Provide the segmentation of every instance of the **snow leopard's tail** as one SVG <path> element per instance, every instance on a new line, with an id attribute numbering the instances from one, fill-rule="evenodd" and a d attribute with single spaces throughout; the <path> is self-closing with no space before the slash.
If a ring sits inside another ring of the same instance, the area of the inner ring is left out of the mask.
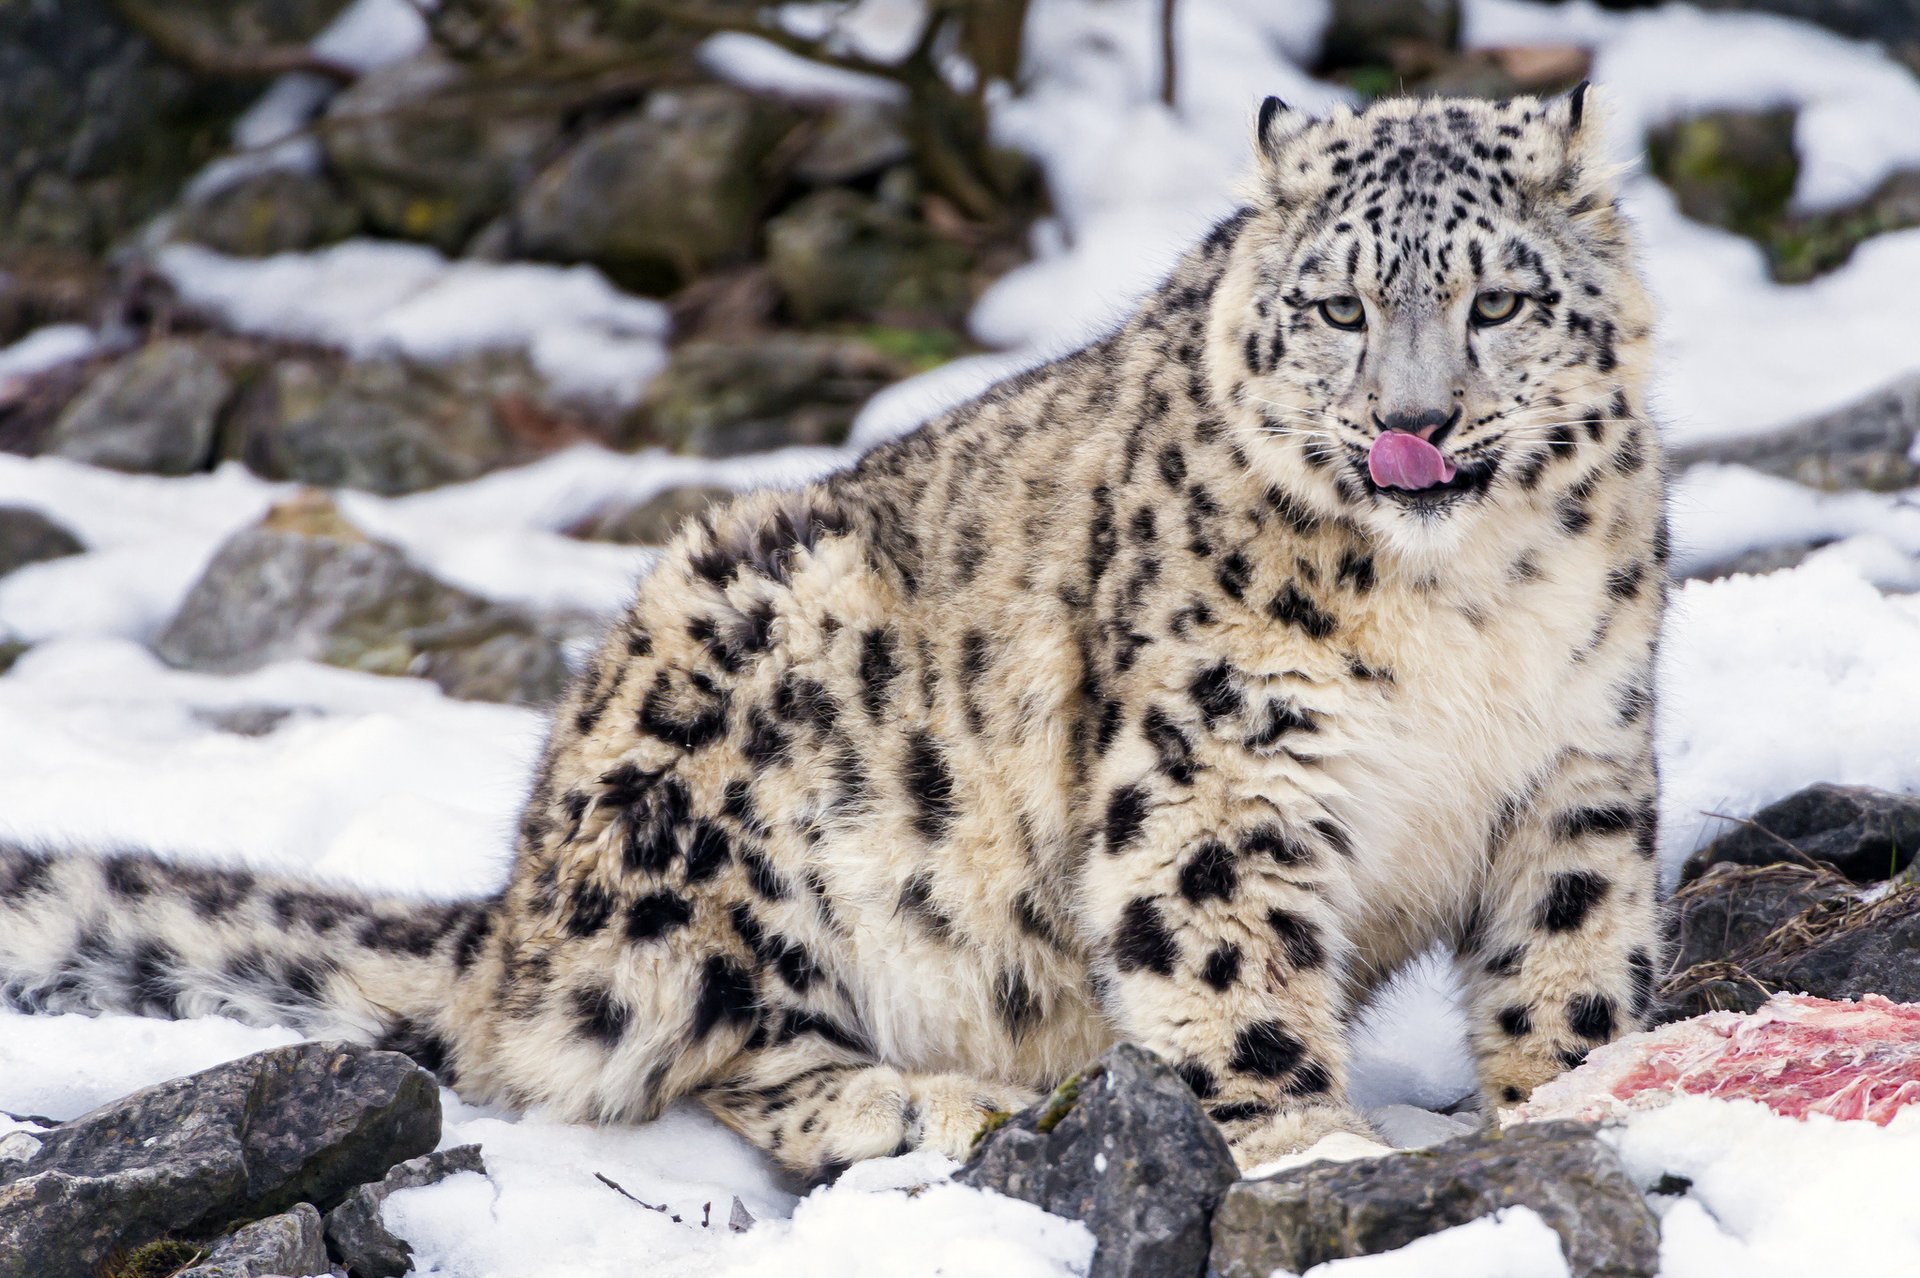
<path id="1" fill-rule="evenodd" d="M 455 1040 L 456 987 L 486 939 L 494 921 L 490 902 L 435 903 L 401 898 L 372 898 L 248 872 L 175 865 L 144 854 L 52 855 L 0 843 L 0 1004 L 28 1012 L 122 1012 L 165 1018 L 218 1014 L 259 1025 L 286 1025 L 314 1037 L 354 1039 L 402 1051 L 447 1077 L 446 1045 Z"/>

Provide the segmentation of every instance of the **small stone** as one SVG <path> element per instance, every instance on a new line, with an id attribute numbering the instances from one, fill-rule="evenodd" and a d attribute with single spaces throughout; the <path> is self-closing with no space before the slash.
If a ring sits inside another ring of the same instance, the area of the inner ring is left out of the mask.
<path id="1" fill-rule="evenodd" d="M 325 1219 L 325 1234 L 328 1247 L 353 1278 L 400 1278 L 412 1268 L 412 1249 L 408 1243 L 391 1233 L 382 1220 L 381 1205 L 393 1192 L 435 1184 L 458 1172 L 486 1173 L 479 1145 L 466 1145 L 413 1158 L 392 1168 L 382 1180 L 357 1187 Z"/>
<path id="2" fill-rule="evenodd" d="M 637 504 L 604 506 L 567 530 L 567 535 L 586 540 L 628 545 L 659 546 L 668 542 L 685 520 L 733 497 L 735 490 L 701 485 L 688 485 L 669 488 Z"/>
<path id="3" fill-rule="evenodd" d="M 1189 1087 L 1167 1064 L 1137 1045 L 1118 1044 L 1091 1069 L 1064 1085 L 1046 1102 L 1010 1119 L 985 1136 L 955 1180 L 1033 1203 L 1054 1214 L 1084 1222 L 1097 1241 L 1088 1278 L 1197 1278 L 1207 1270 L 1209 1218 L 1238 1173 L 1226 1142 Z"/>
<path id="4" fill-rule="evenodd" d="M 232 706 L 191 708 L 190 713 L 194 719 L 218 730 L 245 737 L 260 737 L 271 735 L 289 719 L 301 712 L 294 707 L 268 704 L 250 703 Z"/>
<path id="5" fill-rule="evenodd" d="M 173 1278 L 301 1278 L 328 1273 L 330 1264 L 323 1238 L 321 1215 L 311 1204 L 302 1202 L 283 1214 L 271 1216 L 247 1225 L 213 1245 L 206 1257 L 190 1268 L 181 1271 Z"/>
<path id="6" fill-rule="evenodd" d="M 433 1149 L 440 1134 L 440 1093 L 434 1078 L 404 1056 L 352 1044 L 313 1042 L 277 1048 L 134 1093 L 48 1131 L 35 1133 L 41 1147 L 22 1163 L 0 1167 L 0 1274 L 7 1278 L 91 1278 L 111 1255 L 163 1236 L 201 1236 L 234 1220 L 284 1212 L 303 1202 L 330 1209 L 354 1186 L 382 1176 L 396 1163 Z"/>
<path id="7" fill-rule="evenodd" d="M 1513 1206 L 1531 1207 L 1560 1237 L 1570 1272 L 1583 1278 L 1652 1278 L 1658 1266 L 1659 1224 L 1614 1153 L 1584 1125 L 1557 1121 L 1482 1131 L 1424 1149 L 1399 1152 L 1381 1158 L 1317 1163 L 1231 1186 L 1214 1215 L 1209 1273 L 1220 1278 L 1266 1278 L 1276 1271 L 1299 1273 L 1326 1262 L 1394 1250 L 1425 1236 Z"/>
<path id="8" fill-rule="evenodd" d="M 232 394 L 234 384 L 217 361 L 185 339 L 156 341 L 98 375 L 64 411 L 55 426 L 46 451 L 71 460 L 122 471 L 178 476 L 198 472 L 210 464 L 218 415 Z"/>
<path id="9" fill-rule="evenodd" d="M 738 1196 L 732 1198 L 728 1219 L 728 1230 L 733 1233 L 745 1233 L 756 1223 L 755 1218 Z"/>
<path id="10" fill-rule="evenodd" d="M 84 553 L 86 546 L 65 528 L 31 507 L 0 507 L 0 577 L 27 565 Z"/>

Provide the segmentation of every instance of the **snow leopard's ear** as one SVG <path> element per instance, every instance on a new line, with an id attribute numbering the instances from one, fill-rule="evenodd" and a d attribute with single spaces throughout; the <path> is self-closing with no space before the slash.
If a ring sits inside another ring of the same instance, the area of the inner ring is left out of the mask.
<path id="1" fill-rule="evenodd" d="M 1538 112 L 1553 142 L 1541 158 L 1544 170 L 1536 175 L 1540 185 L 1566 202 L 1575 216 L 1611 207 L 1617 193 L 1618 178 L 1626 166 L 1612 160 L 1606 139 L 1606 100 L 1584 79 L 1567 93 L 1542 101 Z"/>
<path id="2" fill-rule="evenodd" d="M 1314 117 L 1305 111 L 1292 107 L 1276 96 L 1267 96 L 1262 103 L 1257 114 L 1254 133 L 1255 148 L 1263 168 L 1271 174 L 1278 169 L 1289 148 L 1289 144 L 1315 122 Z"/>

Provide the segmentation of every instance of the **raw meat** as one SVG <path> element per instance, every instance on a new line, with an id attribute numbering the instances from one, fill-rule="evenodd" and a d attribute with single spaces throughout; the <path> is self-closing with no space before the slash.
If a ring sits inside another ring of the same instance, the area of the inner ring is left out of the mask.
<path id="1" fill-rule="evenodd" d="M 1904 1106 L 1920 1100 L 1920 1004 L 1900 1004 L 1871 993 L 1854 1002 L 1777 994 L 1754 1013 L 1714 1012 L 1627 1037 L 1595 1050 L 1580 1067 L 1538 1088 L 1527 1103 L 1500 1113 L 1502 1123 L 1561 1118 L 1600 1120 L 1659 1106 L 1681 1094 L 1759 1101 L 1781 1115 L 1798 1118 L 1817 1113 L 1844 1120 L 1864 1119 L 1883 1126 Z"/>

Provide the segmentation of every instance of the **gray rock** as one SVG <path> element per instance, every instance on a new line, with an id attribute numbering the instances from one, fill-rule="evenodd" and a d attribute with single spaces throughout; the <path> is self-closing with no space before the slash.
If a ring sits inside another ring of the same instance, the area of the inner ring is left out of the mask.
<path id="1" fill-rule="evenodd" d="M 1659 1224 L 1613 1152 L 1582 1124 L 1555 1122 L 1483 1131 L 1428 1148 L 1349 1162 L 1320 1162 L 1231 1187 L 1214 1216 L 1210 1272 L 1221 1278 L 1266 1278 L 1276 1270 L 1299 1273 L 1327 1261 L 1394 1250 L 1422 1237 L 1511 1206 L 1531 1207 L 1560 1237 L 1569 1268 L 1579 1278 L 1652 1278 L 1658 1266 Z"/>
<path id="2" fill-rule="evenodd" d="M 306 498 L 278 506 L 260 526 L 237 533 L 221 547 L 155 645 L 160 657 L 178 667 L 222 673 L 245 672 L 279 660 L 311 660 L 377 674 L 429 678 L 453 697 L 547 705 L 562 691 L 568 674 L 560 640 L 532 618 L 446 584 L 410 563 L 397 548 L 365 538 L 323 499 Z"/>
<path id="3" fill-rule="evenodd" d="M 302 1202 L 329 1209 L 356 1185 L 381 1177 L 395 1163 L 431 1150 L 440 1137 L 440 1098 L 435 1079 L 404 1056 L 348 1043 L 306 1043 L 277 1048 L 138 1092 L 37 1136 L 41 1147 L 22 1163 L 0 1168 L 0 1278 L 91 1278 L 112 1253 L 170 1234 L 193 1236 L 241 1218 L 285 1211 Z"/>
<path id="4" fill-rule="evenodd" d="M 571 100 L 555 88 L 505 77 L 485 78 L 443 57 L 427 54 L 371 71 L 333 101 L 320 133 L 330 166 L 357 201 L 369 225 L 382 234 L 423 241 L 454 253 L 487 221 L 506 209 L 556 147 Z"/>
<path id="5" fill-rule="evenodd" d="M 418 1157 L 393 1167 L 382 1180 L 355 1188 L 325 1219 L 327 1246 L 353 1278 L 400 1278 L 412 1268 L 412 1250 L 409 1244 L 388 1231 L 381 1217 L 381 1204 L 395 1191 L 435 1184 L 458 1172 L 486 1173 L 479 1145 L 467 1145 Z"/>
<path id="6" fill-rule="evenodd" d="M 516 439 L 500 407 L 507 402 L 533 402 L 545 389 L 520 357 L 500 355 L 435 368 L 395 357 L 346 362 L 317 352 L 272 358 L 237 399 L 227 421 L 225 450 L 265 477 L 398 495 L 471 479 L 533 452 Z"/>
<path id="7" fill-rule="evenodd" d="M 1906 875 L 1885 891 L 1867 892 L 1852 886 L 1835 874 L 1816 878 L 1804 894 L 1813 902 L 1796 913 L 1791 908 L 1800 902 L 1783 893 L 1770 898 L 1782 911 L 1773 928 L 1738 949 L 1679 970 L 1662 984 L 1654 1019 L 1666 1022 L 1714 1010 L 1754 1011 L 1775 992 L 1801 993 L 1843 1001 L 1873 992 L 1900 1003 L 1920 1000 L 1920 885 Z M 1764 923 L 1757 910 L 1769 900 L 1750 889 L 1754 880 L 1790 878 L 1787 866 L 1756 868 L 1721 867 L 1675 895 L 1691 901 L 1719 894 L 1747 894 L 1729 910 L 1748 909 L 1756 932 Z M 1689 953 L 1712 950 L 1683 935 Z"/>
<path id="8" fill-rule="evenodd" d="M 250 176 L 183 205 L 176 213 L 169 232 L 174 239 L 199 243 L 224 253 L 241 256 L 266 256 L 277 252 L 307 250 L 351 237 L 362 224 L 359 210 L 328 176 L 288 170 L 274 170 Z"/>
<path id="9" fill-rule="evenodd" d="M 99 374 L 58 418 L 47 451 L 75 461 L 129 472 L 180 476 L 206 469 L 211 459 L 218 415 L 233 392 L 233 382 L 214 358 L 186 340 L 163 340 L 151 344 Z"/>
<path id="10" fill-rule="evenodd" d="M 802 120 L 796 110 L 724 85 L 655 91 L 640 112 L 599 126 L 584 136 L 565 156 L 541 174 L 519 202 L 515 216 L 519 246 L 527 255 L 548 260 L 593 262 L 621 285 L 646 293 L 669 293 L 712 265 L 749 252 L 769 186 L 765 167 L 779 141 Z"/>
<path id="11" fill-rule="evenodd" d="M 7 673 L 22 655 L 31 650 L 31 644 L 16 639 L 0 637 L 0 675 Z"/>
<path id="12" fill-rule="evenodd" d="M 656 443 L 705 456 L 726 456 L 798 444 L 835 445 L 844 441 L 861 406 L 878 390 L 907 374 L 907 366 L 864 343 L 846 339 L 771 333 L 752 342 L 697 341 L 682 344 L 672 352 L 667 367 L 650 383 L 623 430 L 623 442 L 633 446 Z"/>
<path id="13" fill-rule="evenodd" d="M 1044 1104 L 1017 1116 L 984 1138 L 956 1180 L 1030 1202 L 1052 1213 L 1085 1222 L 1097 1242 L 1088 1278 L 1198 1278 L 1207 1268 L 1209 1218 L 1238 1173 L 1224 1139 L 1187 1084 L 1165 1063 L 1141 1048 L 1126 1043 L 1112 1048 L 1095 1067 L 1064 1085 Z"/>
<path id="14" fill-rule="evenodd" d="M 733 497 L 735 490 L 701 485 L 689 485 L 669 488 L 637 504 L 604 506 L 568 529 L 567 534 L 584 540 L 647 546 L 665 545 L 685 520 Z"/>
<path id="15" fill-rule="evenodd" d="M 86 547 L 69 531 L 38 511 L 23 507 L 0 507 L 0 577 L 26 565 L 83 553 Z"/>
<path id="16" fill-rule="evenodd" d="M 1820 783 L 1803 789 L 1758 811 L 1688 859 L 1682 867 L 1681 882 L 1692 882 L 1716 864 L 1759 866 L 1782 862 L 1821 862 L 1832 866 L 1859 884 L 1889 879 L 1907 869 L 1920 849 L 1920 797 L 1868 787 Z"/>
<path id="17" fill-rule="evenodd" d="M 323 1237 L 322 1217 L 312 1205 L 302 1202 L 287 1212 L 251 1223 L 215 1244 L 203 1260 L 176 1274 L 174 1278 L 303 1278 L 329 1273 L 330 1265 Z"/>
<path id="18" fill-rule="evenodd" d="M 794 317 L 806 325 L 858 318 L 897 325 L 960 324 L 969 302 L 970 253 L 962 246 L 939 236 L 924 222 L 871 197 L 843 188 L 831 188 L 810 194 L 766 225 L 767 263 Z"/>
<path id="19" fill-rule="evenodd" d="M 1676 450 L 1672 459 L 1679 466 L 1707 463 L 1739 464 L 1818 488 L 1896 491 L 1920 483 L 1920 458 L 1916 458 L 1916 435 L 1920 433 L 1920 373 L 1902 379 L 1853 404 L 1784 426 L 1764 435 L 1713 442 Z"/>
<path id="20" fill-rule="evenodd" d="M 1398 45 L 1411 42 L 1446 49 L 1457 44 L 1460 25 L 1459 0 L 1335 0 L 1323 41 L 1323 59 L 1337 65 L 1392 64 Z"/>

